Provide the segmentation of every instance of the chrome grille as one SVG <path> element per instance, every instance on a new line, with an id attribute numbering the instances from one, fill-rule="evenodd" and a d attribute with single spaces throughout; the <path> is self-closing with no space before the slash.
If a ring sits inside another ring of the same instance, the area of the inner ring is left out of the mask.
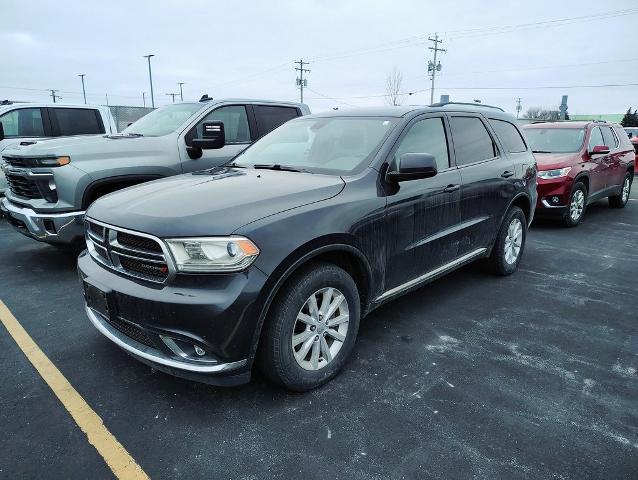
<path id="1" fill-rule="evenodd" d="M 29 199 L 38 199 L 43 197 L 35 181 L 27 177 L 20 175 L 11 173 L 10 171 L 5 171 L 5 175 L 10 189 L 14 195 Z"/>
<path id="2" fill-rule="evenodd" d="M 11 166 L 16 167 L 25 168 L 38 167 L 38 161 L 36 158 L 20 157 L 6 156 L 2 156 L 4 161 Z"/>
<path id="3" fill-rule="evenodd" d="M 148 235 L 134 232 L 86 219 L 85 235 L 88 249 L 92 257 L 97 261 L 108 268 L 129 276 L 157 283 L 164 283 L 170 274 L 168 255 L 164 250 L 160 240 Z"/>

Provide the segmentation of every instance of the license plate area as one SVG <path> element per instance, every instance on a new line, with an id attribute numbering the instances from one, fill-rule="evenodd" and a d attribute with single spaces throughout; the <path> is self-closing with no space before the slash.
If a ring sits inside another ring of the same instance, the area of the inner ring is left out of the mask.
<path id="1" fill-rule="evenodd" d="M 86 299 L 87 306 L 96 311 L 108 319 L 114 318 L 115 314 L 112 298 L 112 292 L 94 285 L 86 280 L 83 281 L 85 301 Z"/>

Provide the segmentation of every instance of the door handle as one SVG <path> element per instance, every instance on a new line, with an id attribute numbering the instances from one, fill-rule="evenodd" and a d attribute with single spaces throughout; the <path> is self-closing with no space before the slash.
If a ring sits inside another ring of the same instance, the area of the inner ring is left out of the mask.
<path id="1" fill-rule="evenodd" d="M 512 177 L 514 174 L 515 173 L 510 171 L 506 171 L 501 174 L 501 177 L 506 178 Z"/>
<path id="2" fill-rule="evenodd" d="M 451 184 L 446 187 L 442 190 L 446 193 L 450 193 L 456 191 L 460 189 L 460 185 L 458 184 L 455 185 Z"/>

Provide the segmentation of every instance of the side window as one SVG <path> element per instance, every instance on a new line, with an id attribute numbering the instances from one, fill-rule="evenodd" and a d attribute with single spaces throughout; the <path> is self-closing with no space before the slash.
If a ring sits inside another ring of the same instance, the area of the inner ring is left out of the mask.
<path id="1" fill-rule="evenodd" d="M 618 143 L 616 138 L 613 132 L 612 131 L 611 127 L 601 127 L 602 135 L 603 135 L 604 145 L 608 146 L 610 149 L 614 149 L 618 147 Z"/>
<path id="2" fill-rule="evenodd" d="M 436 160 L 438 170 L 449 168 L 448 144 L 442 118 L 430 118 L 419 121 L 412 125 L 408 133 L 404 136 L 395 153 L 395 164 L 402 154 L 409 153 L 428 153 L 434 155 Z"/>
<path id="3" fill-rule="evenodd" d="M 598 146 L 604 145 L 604 140 L 601 132 L 599 127 L 595 127 L 592 131 L 590 137 L 588 148 L 589 151 L 593 150 L 593 147 Z"/>
<path id="4" fill-rule="evenodd" d="M 97 111 L 92 109 L 66 108 L 51 108 L 50 111 L 54 118 L 53 121 L 57 126 L 57 134 L 62 136 L 81 135 L 106 133 Z"/>
<path id="5" fill-rule="evenodd" d="M 526 145 L 517 127 L 509 122 L 495 119 L 488 119 L 493 128 L 509 153 L 518 153 L 525 152 L 527 149 Z"/>
<path id="6" fill-rule="evenodd" d="M 457 166 L 460 166 L 476 162 L 493 158 L 497 155 L 497 149 L 483 122 L 478 117 L 464 117 L 451 117 L 450 121 L 456 157 Z"/>
<path id="7" fill-rule="evenodd" d="M 291 107 L 269 106 L 259 105 L 253 106 L 260 137 L 266 134 L 288 121 L 299 116 L 298 109 Z"/>
<path id="8" fill-rule="evenodd" d="M 202 138 L 203 121 L 222 121 L 224 124 L 226 143 L 250 143 L 250 134 L 245 106 L 241 105 L 234 105 L 221 107 L 209 113 L 194 129 L 190 138 Z"/>
<path id="9" fill-rule="evenodd" d="M 6 138 L 15 137 L 41 137 L 45 135 L 42 117 L 42 111 L 38 108 L 24 108 L 10 111 L 0 117 L 0 121 L 2 122 L 5 135 Z"/>

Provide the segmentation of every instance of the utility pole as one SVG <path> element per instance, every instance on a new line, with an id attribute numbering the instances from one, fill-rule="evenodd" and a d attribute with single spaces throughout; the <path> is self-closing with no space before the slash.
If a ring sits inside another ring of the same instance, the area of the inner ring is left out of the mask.
<path id="1" fill-rule="evenodd" d="M 175 103 L 175 97 L 180 94 L 176 93 L 166 93 L 167 96 L 171 96 L 172 98 L 172 102 Z"/>
<path id="2" fill-rule="evenodd" d="M 108 94 L 106 92 L 105 94 L 106 102 L 106 106 L 109 106 Z"/>
<path id="3" fill-rule="evenodd" d="M 84 100 L 84 104 L 88 103 L 87 102 L 86 100 L 85 85 L 84 80 L 85 74 L 81 74 L 77 75 L 81 78 L 82 84 L 83 94 Z"/>
<path id="4" fill-rule="evenodd" d="M 299 61 L 295 61 L 294 63 L 299 65 L 299 68 L 295 67 L 295 70 L 300 72 L 299 76 L 296 80 L 296 84 L 300 89 L 300 103 L 303 103 L 303 93 L 304 87 L 307 87 L 308 83 L 307 79 L 304 79 L 304 73 L 308 72 L 309 74 L 310 70 L 304 68 L 304 65 L 309 65 L 309 63 L 304 61 L 302 57 Z"/>
<path id="5" fill-rule="evenodd" d="M 180 100 L 183 101 L 183 91 L 182 87 L 184 84 L 184 82 L 178 82 L 178 83 L 180 90 Z"/>
<path id="6" fill-rule="evenodd" d="M 60 100 L 63 98 L 55 93 L 57 93 L 57 90 L 51 90 L 51 98 L 53 99 L 53 103 L 55 103 L 56 99 L 59 100 Z"/>
<path id="7" fill-rule="evenodd" d="M 517 102 L 516 107 L 516 117 L 518 120 L 520 112 L 522 109 L 521 103 L 521 99 L 522 98 L 518 97 L 516 99 Z"/>
<path id="8" fill-rule="evenodd" d="M 156 56 L 153 54 L 148 54 L 150 55 L 145 55 L 144 58 L 147 58 L 148 62 L 149 80 L 150 84 L 151 100 L 152 108 L 155 108 L 154 99 L 153 85 L 152 80 L 151 61 L 151 57 Z"/>
<path id="9" fill-rule="evenodd" d="M 145 92 L 142 92 L 143 102 L 143 106 L 146 107 L 146 105 Z"/>
<path id="10" fill-rule="evenodd" d="M 433 46 L 428 49 L 434 51 L 433 60 L 428 62 L 428 72 L 431 77 L 431 93 L 430 104 L 434 103 L 434 88 L 435 82 L 436 72 L 440 71 L 442 67 L 440 61 L 437 64 L 437 56 L 438 52 L 446 52 L 446 49 L 439 48 L 439 44 L 444 42 L 438 38 L 438 33 L 435 33 L 435 38 L 428 37 L 429 41 L 433 42 Z"/>

